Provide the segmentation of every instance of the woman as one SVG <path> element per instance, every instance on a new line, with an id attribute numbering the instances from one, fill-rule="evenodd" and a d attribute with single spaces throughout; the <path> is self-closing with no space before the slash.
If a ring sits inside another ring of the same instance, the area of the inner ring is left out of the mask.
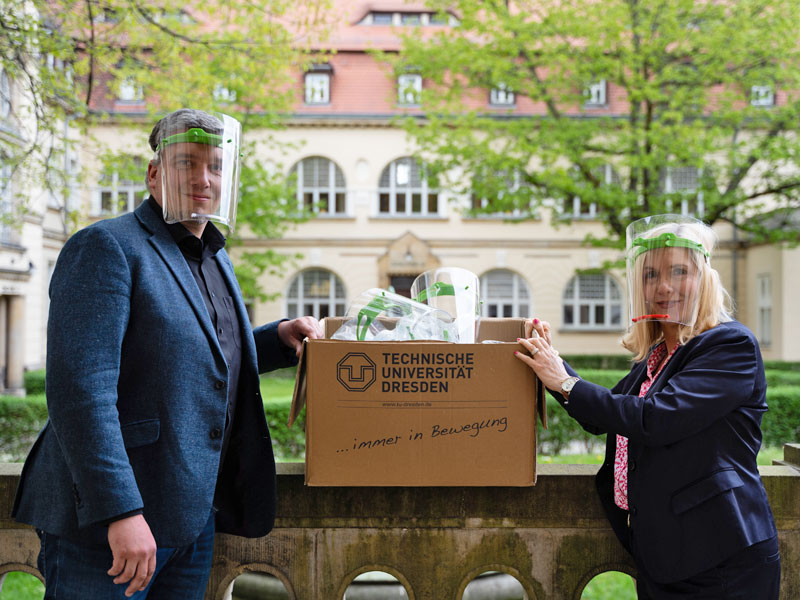
<path id="1" fill-rule="evenodd" d="M 529 338 L 519 341 L 530 353 L 514 353 L 531 367 L 563 407 L 591 433 L 607 433 L 606 458 L 596 478 L 597 488 L 613 529 L 638 565 L 637 591 L 641 599 L 693 598 L 778 600 L 780 564 L 776 529 L 755 459 L 761 444 L 760 420 L 766 409 L 766 381 L 759 348 L 753 333 L 729 316 L 728 297 L 709 261 L 716 239 L 713 230 L 692 218 L 662 214 L 633 222 L 627 230 L 627 262 L 631 328 L 621 343 L 635 354 L 631 372 L 610 390 L 579 378 L 551 346 L 549 325 L 535 318 L 529 325 Z"/>

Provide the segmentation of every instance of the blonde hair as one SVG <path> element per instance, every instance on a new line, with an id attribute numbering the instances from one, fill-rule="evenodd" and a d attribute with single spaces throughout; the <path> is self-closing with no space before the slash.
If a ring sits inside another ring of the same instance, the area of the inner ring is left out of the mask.
<path id="1" fill-rule="evenodd" d="M 648 231 L 641 237 L 654 238 L 665 233 L 672 233 L 681 238 L 685 238 L 701 244 L 709 256 L 704 256 L 699 250 L 687 249 L 699 273 L 698 300 L 696 304 L 693 325 L 678 325 L 678 341 L 682 344 L 703 332 L 723 322 L 732 321 L 732 299 L 723 286 L 718 272 L 710 266 L 710 256 L 716 247 L 717 237 L 712 229 L 699 221 L 695 222 L 671 223 L 663 224 Z M 645 359 L 651 348 L 664 338 L 659 321 L 646 320 L 635 324 L 621 340 L 622 346 L 634 353 L 633 361 L 637 362 Z M 642 289 L 644 256 L 646 251 L 636 257 L 628 284 L 631 288 L 630 293 L 633 300 L 633 311 L 637 314 L 644 314 L 644 294 Z"/>

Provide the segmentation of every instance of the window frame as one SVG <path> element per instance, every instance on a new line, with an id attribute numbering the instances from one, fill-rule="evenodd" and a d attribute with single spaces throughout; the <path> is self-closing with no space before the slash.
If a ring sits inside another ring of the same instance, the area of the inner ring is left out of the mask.
<path id="1" fill-rule="evenodd" d="M 503 83 L 500 83 L 491 88 L 489 94 L 489 104 L 493 107 L 512 107 L 516 106 L 516 93 Z"/>
<path id="2" fill-rule="evenodd" d="M 485 272 L 480 278 L 481 311 L 481 317 L 490 317 L 491 307 L 496 306 L 497 317 L 518 318 L 522 317 L 526 318 L 533 313 L 533 301 L 530 287 L 523 277 L 513 270 L 502 268 L 496 268 Z M 489 294 L 489 276 L 498 274 L 511 275 L 511 297 L 493 296 Z M 505 315 L 504 307 L 511 305 L 511 315 Z M 524 291 L 526 298 L 520 295 Z"/>
<path id="3" fill-rule="evenodd" d="M 323 267 L 311 267 L 300 271 L 290 280 L 285 292 L 284 313 L 290 318 L 295 318 L 301 316 L 313 316 L 319 320 L 327 316 L 344 316 L 347 309 L 347 295 L 343 280 L 331 270 Z M 319 296 L 305 296 L 305 278 L 311 273 L 327 273 L 329 288 L 327 297 Z M 323 304 L 328 304 L 329 315 L 323 315 L 320 309 Z M 311 315 L 307 315 L 305 308 L 308 303 L 312 305 Z M 297 296 L 292 296 L 292 287 L 297 285 Z M 337 287 L 343 292 L 340 298 L 336 293 Z M 333 313 L 329 311 L 333 307 Z"/>
<path id="4" fill-rule="evenodd" d="M 566 218 L 573 220 L 596 220 L 600 213 L 595 202 L 584 203 L 580 195 L 575 194 L 570 198 L 566 198 L 562 207 L 562 215 Z M 621 181 L 619 176 L 611 163 L 605 163 L 601 166 L 603 169 L 603 182 L 606 186 L 615 184 L 619 185 Z M 568 212 L 565 208 L 566 203 L 572 201 L 572 210 Z M 581 208 L 585 203 L 588 208 L 587 212 L 582 211 Z"/>
<path id="5" fill-rule="evenodd" d="M 408 107 L 420 107 L 421 95 L 423 87 L 422 75 L 418 73 L 403 73 L 397 76 L 397 101 L 399 106 Z M 409 96 L 408 90 L 412 90 L 414 97 L 412 102 L 406 101 Z M 402 82 L 412 80 L 411 85 Z"/>
<path id="6" fill-rule="evenodd" d="M 605 78 L 601 78 L 590 83 L 584 90 L 585 101 L 584 106 L 588 108 L 600 108 L 608 106 L 608 83 Z M 594 100 L 595 92 L 598 97 L 597 101 Z"/>
<path id="7" fill-rule="evenodd" d="M 139 180 L 134 179 L 130 180 L 120 179 L 119 169 L 114 169 L 106 172 L 101 172 L 94 193 L 94 199 L 91 216 L 98 217 L 111 217 L 134 211 L 150 194 L 143 177 Z M 110 196 L 110 209 L 104 209 L 104 196 L 107 192 Z M 104 186 L 103 182 L 105 177 L 110 177 L 110 182 Z M 120 203 L 120 196 L 123 196 L 124 210 Z"/>
<path id="8" fill-rule="evenodd" d="M 625 308 L 622 288 L 613 276 L 608 273 L 577 273 L 569 280 L 562 295 L 562 328 L 566 331 L 600 332 L 619 331 L 624 329 Z M 604 275 L 604 298 L 580 298 L 580 278 L 593 276 Z M 597 307 L 603 307 L 605 322 L 600 324 L 596 323 Z M 581 323 L 581 309 L 585 306 L 588 308 L 589 323 Z M 613 323 L 612 315 L 615 307 L 619 307 L 620 323 Z M 566 314 L 568 305 L 572 307 L 573 322 L 567 322 Z M 566 298 L 571 284 L 573 288 L 572 298 Z M 619 298 L 614 300 L 612 292 L 616 288 Z"/>
<path id="9" fill-rule="evenodd" d="M 703 192 L 700 184 L 703 176 L 703 168 L 690 166 L 668 166 L 663 168 L 663 177 L 660 173 L 660 179 L 659 186 L 662 193 L 667 194 L 674 194 L 682 196 L 680 210 L 680 214 L 688 216 L 701 217 L 704 215 L 704 205 Z M 676 169 L 691 169 L 695 168 L 695 183 L 694 187 L 683 187 L 677 190 L 673 182 L 673 178 Z M 696 195 L 696 210 L 690 211 L 690 199 L 688 196 Z M 668 199 L 666 203 L 666 207 L 668 211 L 674 211 L 673 199 Z"/>
<path id="10" fill-rule="evenodd" d="M 296 173 L 296 191 L 295 196 L 300 210 L 309 209 L 317 216 L 332 216 L 339 217 L 349 215 L 349 207 L 346 181 L 342 169 L 332 160 L 323 156 L 315 155 L 302 158 L 289 170 L 290 177 Z M 322 160 L 327 161 L 328 172 L 327 177 L 328 187 L 304 187 L 304 181 L 305 169 L 311 160 Z M 324 212 L 320 210 L 320 194 L 328 193 L 328 210 Z M 338 194 L 343 194 L 343 207 L 340 212 L 337 206 Z M 307 193 L 312 193 L 311 207 L 305 203 Z M 342 186 L 336 186 L 337 173 L 341 175 Z"/>
<path id="11" fill-rule="evenodd" d="M 384 168 L 379 176 L 376 215 L 395 218 L 441 217 L 441 205 L 439 198 L 440 192 L 439 188 L 432 188 L 428 186 L 428 182 L 425 176 L 425 167 L 412 157 L 405 156 L 395 159 Z M 397 185 L 397 166 L 409 163 L 409 186 Z M 415 166 L 419 171 L 420 187 L 413 187 L 410 183 L 413 179 L 413 170 Z M 414 196 L 417 192 L 420 196 L 420 212 L 414 212 Z M 384 193 L 388 194 L 389 210 L 384 212 L 381 208 Z M 389 168 L 389 186 L 387 187 L 381 185 L 385 172 Z M 398 197 L 402 194 L 405 208 L 401 211 L 397 211 Z M 435 211 L 430 210 L 430 198 L 435 198 Z"/>
<path id="12" fill-rule="evenodd" d="M 750 95 L 749 102 L 751 106 L 756 107 L 763 108 L 775 106 L 775 91 L 773 85 L 753 85 L 750 89 Z"/>
<path id="13" fill-rule="evenodd" d="M 304 104 L 311 106 L 329 105 L 331 94 L 331 72 L 323 70 L 311 70 L 304 74 Z M 324 82 L 323 97 L 318 100 L 314 99 L 313 95 L 315 91 L 314 84 L 315 81 L 322 83 Z"/>

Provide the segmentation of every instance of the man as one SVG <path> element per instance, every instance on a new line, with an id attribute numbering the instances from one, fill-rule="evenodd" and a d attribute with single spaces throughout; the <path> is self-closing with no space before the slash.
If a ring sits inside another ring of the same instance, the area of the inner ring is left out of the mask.
<path id="1" fill-rule="evenodd" d="M 151 195 L 134 213 L 96 223 L 76 233 L 63 247 L 51 281 L 47 363 L 48 422 L 33 447 L 23 470 L 12 515 L 36 528 L 42 543 L 38 565 L 46 580 L 46 599 L 105 600 L 128 597 L 170 600 L 201 600 L 209 575 L 215 530 L 250 537 L 265 536 L 273 526 L 276 499 L 274 458 L 259 391 L 258 372 L 295 363 L 305 337 L 322 337 L 318 322 L 310 317 L 279 321 L 251 330 L 222 234 L 210 221 L 233 226 L 238 185 L 239 123 L 227 116 L 219 119 L 201 111 L 181 109 L 158 121 L 149 138 L 155 156 L 147 168 L 147 184 Z"/>

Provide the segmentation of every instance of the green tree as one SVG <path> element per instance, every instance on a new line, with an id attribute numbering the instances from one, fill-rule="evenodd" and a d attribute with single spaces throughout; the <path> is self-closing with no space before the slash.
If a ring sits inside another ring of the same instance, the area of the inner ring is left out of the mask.
<path id="1" fill-rule="evenodd" d="M 421 100 L 426 119 L 407 119 L 407 127 L 433 172 L 462 174 L 449 184 L 472 197 L 475 212 L 511 212 L 524 218 L 538 215 L 543 207 L 555 207 L 559 222 L 568 222 L 575 206 L 595 207 L 609 234 L 597 244 L 618 245 L 628 222 L 649 214 L 701 210 L 704 221 L 730 220 L 758 239 L 797 241 L 800 222 L 793 216 L 800 203 L 800 143 L 796 134 L 800 105 L 800 51 L 796 38 L 797 0 L 719 2 L 715 0 L 429 0 L 429 7 L 458 16 L 459 24 L 430 36 L 406 35 L 399 55 L 383 55 L 398 71 L 412 69 L 422 74 L 425 85 Z M 511 92 L 517 107 L 531 109 L 525 117 L 502 105 Z M 491 88 L 501 102 L 486 108 Z"/>
<path id="2" fill-rule="evenodd" d="M 53 191 L 53 198 L 65 198 L 77 175 L 65 167 L 65 154 L 87 136 L 93 125 L 111 122 L 140 128 L 144 139 L 158 115 L 185 106 L 227 112 L 242 121 L 246 132 L 281 127 L 281 115 L 290 111 L 297 73 L 312 60 L 311 41 L 325 37 L 329 0 L 311 0 L 300 3 L 289 0 L 228 1 L 218 0 L 158 0 L 151 2 L 129 0 L 0 0 L 0 66 L 12 84 L 16 101 L 14 110 L 0 129 L 0 160 Z M 239 217 L 240 228 L 266 236 L 279 237 L 287 223 L 302 217 L 285 204 L 287 180 L 260 168 L 251 151 L 245 155 L 242 177 L 243 198 Z M 263 270 L 278 267 L 287 259 L 271 252 L 251 253 L 240 266 L 251 297 L 260 297 L 254 281 Z M 114 100 L 123 89 L 146 100 L 146 113 L 127 120 L 114 110 Z M 119 158 L 113 150 L 93 142 L 81 146 L 99 154 L 106 163 Z M 70 224 L 64 204 L 65 231 Z M 21 197 L 16 205 L 25 206 Z"/>

